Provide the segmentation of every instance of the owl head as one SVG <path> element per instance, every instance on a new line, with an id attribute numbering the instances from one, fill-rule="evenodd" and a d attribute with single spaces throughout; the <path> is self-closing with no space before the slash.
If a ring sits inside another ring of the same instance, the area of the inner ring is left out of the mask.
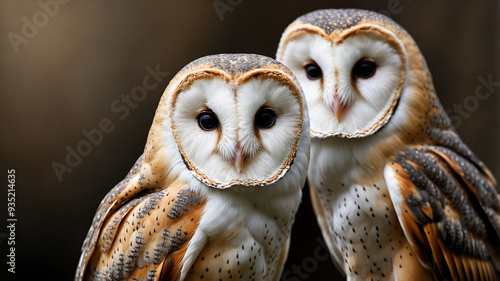
<path id="1" fill-rule="evenodd" d="M 294 72 L 303 87 L 309 107 L 311 122 L 311 135 L 319 138 L 334 136 L 352 138 L 361 138 L 374 134 L 386 125 L 393 115 L 404 92 L 433 92 L 433 86 L 424 59 L 410 35 L 396 23 L 384 16 L 370 11 L 350 9 L 346 10 L 320 10 L 301 16 L 287 27 L 281 39 L 277 53 L 277 59 L 282 62 Z"/>
<path id="2" fill-rule="evenodd" d="M 211 187 L 222 189 L 237 185 L 267 185 L 276 182 L 289 171 L 296 157 L 307 158 L 309 138 L 309 123 L 306 104 L 299 85 L 291 71 L 275 60 L 264 56 L 244 54 L 222 54 L 200 58 L 190 63 L 179 72 L 170 83 L 164 93 L 157 110 L 144 153 L 147 160 L 156 161 L 154 165 L 168 165 L 168 175 L 192 177 Z"/>

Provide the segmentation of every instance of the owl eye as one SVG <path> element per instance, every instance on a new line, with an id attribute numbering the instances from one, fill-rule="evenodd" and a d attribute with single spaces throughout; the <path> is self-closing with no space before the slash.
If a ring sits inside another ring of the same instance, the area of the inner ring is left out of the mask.
<path id="1" fill-rule="evenodd" d="M 274 110 L 270 108 L 266 107 L 262 107 L 264 108 L 259 109 L 255 116 L 255 125 L 260 128 L 265 128 L 263 129 L 271 128 L 275 123 L 276 118 L 276 114 Z"/>
<path id="2" fill-rule="evenodd" d="M 353 76 L 363 78 L 369 78 L 373 76 L 376 70 L 376 66 L 374 62 L 374 61 L 368 59 L 364 59 L 357 62 L 352 71 Z"/>
<path id="3" fill-rule="evenodd" d="M 310 63 L 306 65 L 305 64 L 305 68 L 307 76 L 310 80 L 314 80 L 318 79 L 322 77 L 322 72 L 320 67 L 315 63 Z"/>
<path id="4" fill-rule="evenodd" d="M 219 124 L 219 122 L 215 114 L 211 111 L 202 111 L 197 117 L 199 127 L 204 130 L 206 131 L 210 131 L 217 128 Z"/>

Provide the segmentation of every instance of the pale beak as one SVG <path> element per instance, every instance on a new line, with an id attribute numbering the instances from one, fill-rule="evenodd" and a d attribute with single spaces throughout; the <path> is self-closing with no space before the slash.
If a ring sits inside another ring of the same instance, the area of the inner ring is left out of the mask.
<path id="1" fill-rule="evenodd" d="M 335 89 L 334 97 L 333 102 L 331 106 L 331 110 L 333 111 L 337 118 L 338 123 L 340 124 L 341 122 L 342 113 L 344 108 L 344 106 L 339 97 L 337 93 L 337 89 Z"/>
<path id="2" fill-rule="evenodd" d="M 243 149 L 240 145 L 238 141 L 237 143 L 237 149 L 233 159 L 233 164 L 236 169 L 237 173 L 240 174 L 243 169 L 245 165 L 246 156 L 245 155 Z"/>

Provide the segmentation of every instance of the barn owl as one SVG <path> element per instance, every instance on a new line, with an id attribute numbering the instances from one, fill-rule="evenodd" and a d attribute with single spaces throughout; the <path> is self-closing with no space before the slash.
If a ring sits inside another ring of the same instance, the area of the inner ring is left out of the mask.
<path id="1" fill-rule="evenodd" d="M 292 70 L 301 84 L 309 107 L 311 136 L 311 160 L 308 175 L 313 206 L 321 229 L 334 262 L 349 280 L 495 280 L 500 277 L 500 199 L 495 189 L 496 181 L 490 172 L 462 141 L 453 128 L 437 97 L 427 65 L 415 42 L 403 28 L 385 16 L 369 11 L 349 9 L 345 10 L 320 10 L 303 15 L 289 25 L 283 33 L 276 58 Z"/>
<path id="2" fill-rule="evenodd" d="M 299 85 L 291 71 L 275 60 L 267 57 L 247 54 L 224 54 L 204 57 L 187 65 L 170 82 L 159 103 L 144 151 L 126 177 L 107 194 L 100 205 L 84 242 L 75 280 L 278 280 L 286 259 L 290 231 L 301 197 L 301 189 L 305 182 L 309 156 L 309 123 L 306 103 Z"/>

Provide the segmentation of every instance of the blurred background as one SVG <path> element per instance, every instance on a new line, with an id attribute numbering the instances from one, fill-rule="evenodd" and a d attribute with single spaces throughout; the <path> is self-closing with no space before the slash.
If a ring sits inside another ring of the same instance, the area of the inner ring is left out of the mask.
<path id="1" fill-rule="evenodd" d="M 96 209 L 103 196 L 124 177 L 142 152 L 157 104 L 170 79 L 186 64 L 204 55 L 229 52 L 246 52 L 274 56 L 282 32 L 290 22 L 302 14 L 321 8 L 360 8 L 383 12 L 401 24 L 416 40 L 429 64 L 438 94 L 445 108 L 449 109 L 460 136 L 500 179 L 500 85 L 490 87 L 491 95 L 481 100 L 476 98 L 475 89 L 485 80 L 500 81 L 500 32 L 499 1 L 422 1 L 400 0 L 366 1 L 282 1 L 245 0 L 173 1 L 169 0 L 143 1 L 88 1 L 52 0 L 30 1 L 2 0 L 0 6 L 0 177 L 7 179 L 7 169 L 16 169 L 16 274 L 7 274 L 7 184 L 5 180 L 0 188 L 0 271 L 0 280 L 72 280 L 80 253 L 80 248 Z M 322 241 L 305 189 L 305 195 L 294 226 L 291 249 L 285 271 L 288 280 L 335 280 L 338 273 L 330 260 L 314 258 L 313 253 Z M 79 143 L 87 137 L 81 132 L 99 128 L 101 120 L 107 120 L 113 129 L 92 146 L 81 159 L 72 159 L 73 165 L 57 175 L 54 171 L 55 162 L 65 164 L 69 149 L 76 150 Z M 137 102 L 127 106 L 121 99 L 122 94 L 129 95 L 134 87 L 142 85 L 142 79 L 151 71 L 147 68 L 167 73 L 157 76 L 158 84 Z M 463 106 L 465 112 L 454 111 L 457 106 Z"/>

